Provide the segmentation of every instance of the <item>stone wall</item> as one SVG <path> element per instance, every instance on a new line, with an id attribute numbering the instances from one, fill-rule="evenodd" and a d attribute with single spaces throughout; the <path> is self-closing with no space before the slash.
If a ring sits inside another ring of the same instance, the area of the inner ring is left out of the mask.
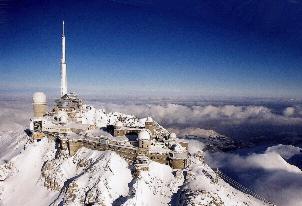
<path id="1" fill-rule="evenodd" d="M 187 163 L 186 164 L 187 160 L 185 159 L 171 159 L 169 163 L 172 168 L 175 169 L 182 169 L 186 167 Z"/>
<path id="2" fill-rule="evenodd" d="M 126 159 L 127 161 L 131 163 L 135 161 L 138 155 L 139 156 L 144 156 L 149 157 L 150 160 L 155 161 L 159 163 L 169 165 L 174 169 L 182 169 L 186 167 L 186 159 L 174 159 L 170 158 L 168 153 L 149 153 L 149 150 L 145 148 L 127 147 L 121 145 L 109 144 L 103 144 L 97 141 L 98 140 L 91 141 L 93 140 L 68 140 L 66 141 L 62 141 L 61 144 L 62 145 L 61 149 L 68 149 L 69 153 L 69 155 L 74 155 L 81 147 L 85 147 L 93 150 L 104 151 L 109 150 L 113 151 L 117 153 L 122 157 Z"/>

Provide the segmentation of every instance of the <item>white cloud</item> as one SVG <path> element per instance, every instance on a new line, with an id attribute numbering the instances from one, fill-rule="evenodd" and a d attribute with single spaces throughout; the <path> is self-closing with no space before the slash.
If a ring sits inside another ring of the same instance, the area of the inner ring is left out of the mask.
<path id="1" fill-rule="evenodd" d="M 293 146 L 294 145 L 284 145 L 280 144 L 278 145 L 277 145 L 267 148 L 266 152 L 274 152 L 278 154 L 283 158 L 286 160 L 287 160 L 293 157 L 293 156 L 301 154 L 302 151 L 301 148 Z"/>
<path id="2" fill-rule="evenodd" d="M 186 134 L 190 134 L 200 136 L 206 136 L 209 131 L 202 128 L 218 130 L 224 134 L 229 134 L 230 129 L 234 130 L 237 127 L 242 130 L 246 124 L 255 125 L 261 127 L 265 126 L 267 129 L 269 125 L 276 126 L 282 126 L 286 127 L 294 125 L 298 127 L 302 125 L 302 108 L 296 107 L 294 108 L 296 115 L 291 115 L 293 109 L 290 107 L 286 108 L 284 114 L 277 114 L 267 107 L 263 106 L 242 106 L 228 105 L 216 106 L 212 105 L 190 106 L 179 104 L 165 104 L 163 105 L 155 103 L 151 104 L 135 104 L 127 102 L 123 103 L 105 103 L 95 99 L 91 104 L 98 108 L 104 108 L 108 111 L 119 111 L 124 113 L 133 114 L 139 117 L 151 116 L 157 121 L 167 127 L 174 128 L 178 134 L 182 136 Z M 28 124 L 29 120 L 32 115 L 32 105 L 30 101 L 20 101 L 13 100 L 9 101 L 0 101 L 0 130 L 8 130 L 17 127 L 21 127 L 25 128 Z M 230 135 L 235 134 L 231 132 Z"/>
<path id="3" fill-rule="evenodd" d="M 25 129 L 25 126 L 28 125 L 31 114 L 32 113 L 31 108 L 31 103 L 24 103 L 24 101 L 16 102 L 18 101 L 9 101 L 7 102 L 1 102 L 0 105 L 0 131 L 4 131 L 18 129 Z"/>
<path id="4" fill-rule="evenodd" d="M 294 115 L 295 111 L 295 108 L 293 107 L 288 107 L 284 110 L 283 114 L 288 117 Z"/>
<path id="5" fill-rule="evenodd" d="M 255 154 L 251 155 L 246 158 L 245 157 L 246 164 L 244 165 L 248 165 L 250 167 L 255 167 L 267 170 L 283 170 L 288 172 L 299 173 L 302 175 L 302 174 L 301 170 L 297 167 L 286 162 L 278 153 L 272 152 L 267 152 L 263 154 Z"/>
<path id="6" fill-rule="evenodd" d="M 297 206 L 302 202 L 302 171 L 297 167 L 286 162 L 275 149 L 271 150 L 269 149 L 261 154 L 252 154 L 248 156 L 241 156 L 236 154 L 222 153 L 208 154 L 207 161 L 212 167 L 218 167 L 228 171 L 239 179 L 239 182 L 243 182 L 244 185 L 250 188 L 278 205 Z M 291 149 L 288 146 L 287 149 Z"/>
<path id="7" fill-rule="evenodd" d="M 102 105 L 110 111 L 118 111 L 122 112 L 129 113 L 142 117 L 150 115 L 156 120 L 167 125 L 172 125 L 174 124 L 190 126 L 209 121 L 218 121 L 222 124 L 235 124 L 250 123 L 255 124 L 259 123 L 280 124 L 297 124 L 302 125 L 302 117 L 291 117 L 292 108 L 287 109 L 285 115 L 277 114 L 273 113 L 269 108 L 262 106 L 236 106 L 232 105 L 216 106 L 211 105 L 203 106 L 188 106 L 177 104 L 172 104 L 160 105 L 156 104 L 144 105 L 126 104 L 128 105 L 120 104 L 104 104 Z"/>

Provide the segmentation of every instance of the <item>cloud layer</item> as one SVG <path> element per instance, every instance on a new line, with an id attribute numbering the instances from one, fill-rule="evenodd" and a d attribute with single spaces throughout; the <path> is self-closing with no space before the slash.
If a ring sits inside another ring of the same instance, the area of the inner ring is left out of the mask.
<path id="1" fill-rule="evenodd" d="M 155 105 L 157 104 L 145 105 L 140 105 L 130 104 L 126 105 L 120 104 L 105 104 L 104 107 L 110 111 L 117 111 L 134 114 L 138 116 L 145 116 L 147 115 L 152 116 L 159 122 L 169 125 L 175 124 L 184 125 L 195 125 L 199 123 L 210 121 L 219 121 L 224 124 L 258 123 L 283 124 L 302 124 L 302 118 L 299 116 L 292 117 L 295 111 L 292 107 L 285 108 L 284 114 L 276 114 L 272 112 L 272 110 L 264 106 L 237 106 L 233 105 L 215 106 L 211 105 L 203 106 L 189 106 L 177 104 Z"/>
<path id="2" fill-rule="evenodd" d="M 1 101 L 0 104 L 0 131 L 14 130 L 17 129 L 25 129 L 26 125 L 30 124 L 29 123 L 29 120 L 32 115 L 32 106 L 30 102 L 18 101 Z"/>
<path id="3" fill-rule="evenodd" d="M 176 133 L 183 135 L 187 132 L 187 134 L 199 135 L 203 136 L 203 129 L 209 130 L 213 130 L 219 133 L 233 138 L 242 142 L 253 144 L 260 144 L 264 139 L 267 143 L 274 144 L 294 144 L 302 132 L 302 108 L 298 106 L 286 106 L 278 105 L 277 109 L 270 106 L 254 105 L 249 105 L 245 102 L 245 106 L 232 104 L 222 105 L 206 104 L 206 102 L 197 102 L 197 106 L 195 102 L 173 103 L 160 103 L 144 104 L 141 102 L 137 104 L 129 102 L 121 103 L 104 103 L 95 101 L 93 104 L 104 108 L 108 111 L 118 111 L 133 114 L 139 117 L 152 116 L 154 119 L 167 128 L 176 129 Z M 219 103 L 224 104 L 223 101 Z"/>
<path id="4" fill-rule="evenodd" d="M 302 128 L 302 107 L 294 106 L 285 107 L 277 113 L 270 108 L 262 106 L 247 105 L 249 106 L 225 105 L 218 106 L 214 105 L 196 105 L 190 106 L 183 104 L 174 104 L 170 103 L 162 104 L 159 103 L 145 104 L 141 101 L 139 105 L 128 101 L 124 103 L 117 103 L 103 102 L 100 100 L 94 100 L 91 104 L 98 108 L 104 108 L 108 111 L 119 111 L 124 113 L 133 114 L 140 117 L 152 116 L 155 120 L 169 128 L 174 128 L 176 132 L 180 135 L 190 134 L 204 136 L 203 129 L 210 130 L 214 130 L 230 136 L 246 136 L 257 130 L 261 131 L 268 130 L 268 132 L 273 131 L 277 128 L 282 128 L 282 131 L 286 131 L 285 127 L 289 128 L 288 131 L 294 131 L 292 127 Z M 32 106 L 30 101 L 10 100 L 10 101 L 0 101 L 0 129 L 11 128 L 17 125 L 27 125 L 32 113 Z M 237 135 L 240 131 L 246 133 Z M 256 133 L 251 136 L 257 136 Z"/>
<path id="5" fill-rule="evenodd" d="M 297 206 L 302 202 L 302 171 L 297 167 L 286 162 L 275 149 L 267 149 L 264 153 L 258 154 L 253 154 L 246 156 L 242 156 L 235 154 L 220 153 L 208 154 L 207 161 L 212 167 L 218 167 L 225 171 L 228 175 L 232 176 L 247 187 L 251 188 L 259 194 L 264 195 L 267 199 L 271 200 L 278 205 Z M 287 147 L 283 149 L 283 153 L 286 148 L 288 150 L 292 148 Z M 291 154 L 291 151 L 286 152 Z"/>

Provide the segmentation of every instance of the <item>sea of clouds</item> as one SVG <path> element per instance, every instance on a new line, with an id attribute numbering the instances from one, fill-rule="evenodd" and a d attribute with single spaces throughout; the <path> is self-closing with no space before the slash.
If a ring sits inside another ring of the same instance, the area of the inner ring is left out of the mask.
<path id="1" fill-rule="evenodd" d="M 200 123 L 211 121 L 219 121 L 224 124 L 263 123 L 267 123 L 279 125 L 290 124 L 302 124 L 302 112 L 300 108 L 290 107 L 286 107 L 283 112 L 283 114 L 274 114 L 270 108 L 263 106 L 239 106 L 231 105 L 215 106 L 211 105 L 201 106 L 189 106 L 177 104 L 171 104 L 171 103 L 163 105 L 157 104 L 148 104 L 144 105 L 130 104 L 114 104 L 106 103 L 108 104 L 101 105 L 109 111 L 118 111 L 133 114 L 139 116 L 151 116 L 155 119 L 163 124 L 170 125 L 176 124 L 181 125 L 196 125 Z"/>
<path id="2" fill-rule="evenodd" d="M 18 100 L 14 100 L 8 99 L 6 100 L 0 100 L 0 131 L 4 131 L 20 129 L 24 129 L 29 126 L 29 120 L 32 114 L 32 105 L 30 101 Z"/>
<path id="3" fill-rule="evenodd" d="M 281 132 L 287 135 L 295 135 L 302 134 L 302 106 L 298 104 L 278 108 L 278 111 L 265 105 L 239 105 L 223 104 L 217 105 L 209 103 L 199 102 L 194 104 L 178 103 L 163 103 L 159 99 L 154 102 L 146 100 L 138 102 L 117 100 L 113 103 L 109 101 L 95 100 L 88 100 L 88 102 L 97 108 L 105 108 L 107 112 L 117 111 L 142 117 L 150 116 L 158 122 L 168 128 L 172 128 L 180 135 L 190 134 L 195 135 L 204 134 L 204 129 L 210 130 L 212 129 L 220 133 L 237 138 L 244 138 L 243 136 L 257 137 L 257 132 L 262 136 L 269 135 L 271 131 L 273 135 L 278 136 Z M 13 128 L 19 125 L 23 126 L 27 125 L 32 112 L 32 105 L 29 97 L 24 99 L 6 99 L 0 100 L 0 129 Z M 49 102 L 49 107 L 53 104 Z"/>
<path id="4" fill-rule="evenodd" d="M 246 155 L 227 153 L 216 153 L 207 155 L 207 161 L 212 167 L 219 168 L 242 184 L 259 194 L 260 194 L 277 205 L 286 206 L 300 206 L 302 201 L 302 171 L 297 166 L 287 163 L 288 159 L 297 156 L 301 157 L 301 148 L 284 145 L 277 145 L 279 146 L 270 147 L 259 153 L 253 153 Z"/>
<path id="5" fill-rule="evenodd" d="M 212 130 L 212 129 L 224 135 L 229 136 L 242 141 L 251 140 L 258 138 L 264 138 L 275 143 L 286 143 L 284 142 L 277 142 L 283 138 L 287 141 L 295 139 L 302 133 L 302 108 L 298 105 L 285 106 L 277 109 L 262 105 L 216 105 L 212 104 L 204 105 L 189 105 L 177 103 L 154 103 L 150 104 L 122 103 L 108 103 L 94 102 L 100 107 L 104 108 L 108 111 L 116 111 L 133 114 L 139 117 L 151 116 L 157 121 L 166 127 L 176 129 L 177 133 L 183 136 L 186 131 L 193 135 L 203 135 L 204 133 L 203 129 Z"/>

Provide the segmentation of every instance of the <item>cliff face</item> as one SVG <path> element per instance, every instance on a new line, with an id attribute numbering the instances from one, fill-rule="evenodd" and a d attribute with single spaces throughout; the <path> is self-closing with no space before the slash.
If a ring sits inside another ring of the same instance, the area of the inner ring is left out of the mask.
<path id="1" fill-rule="evenodd" d="M 82 148 L 72 157 L 65 154 L 57 154 L 55 143 L 46 139 L 39 142 L 28 143 L 22 130 L 8 133 L 1 133 L 2 143 L 0 147 L 0 151 L 6 151 L 0 158 L 1 162 L 0 169 L 0 197 L 1 205 L 128 205 L 192 205 L 217 205 L 242 206 L 250 205 L 256 206 L 265 204 L 235 189 L 216 176 L 215 172 L 202 161 L 202 153 L 195 149 L 191 149 L 190 160 L 191 164 L 189 169 L 174 171 L 168 166 L 151 161 L 148 171 L 142 171 L 139 177 L 132 177 L 130 167 L 126 161 L 114 152 L 108 151 L 103 152 Z M 197 142 L 193 142 L 189 147 L 196 147 Z"/>
<path id="2" fill-rule="evenodd" d="M 102 152 L 90 150 L 91 149 L 81 148 L 74 156 L 67 158 L 61 157 L 58 159 L 52 160 L 46 163 L 42 169 L 43 178 L 45 182 L 45 186 L 52 190 L 59 191 L 59 194 L 52 205 L 57 205 L 61 204 L 68 205 L 82 205 L 87 204 L 110 205 L 114 202 L 113 201 L 121 196 L 126 196 L 129 191 L 128 184 L 132 179 L 131 173 L 128 167 L 128 163 L 114 152 Z"/>

